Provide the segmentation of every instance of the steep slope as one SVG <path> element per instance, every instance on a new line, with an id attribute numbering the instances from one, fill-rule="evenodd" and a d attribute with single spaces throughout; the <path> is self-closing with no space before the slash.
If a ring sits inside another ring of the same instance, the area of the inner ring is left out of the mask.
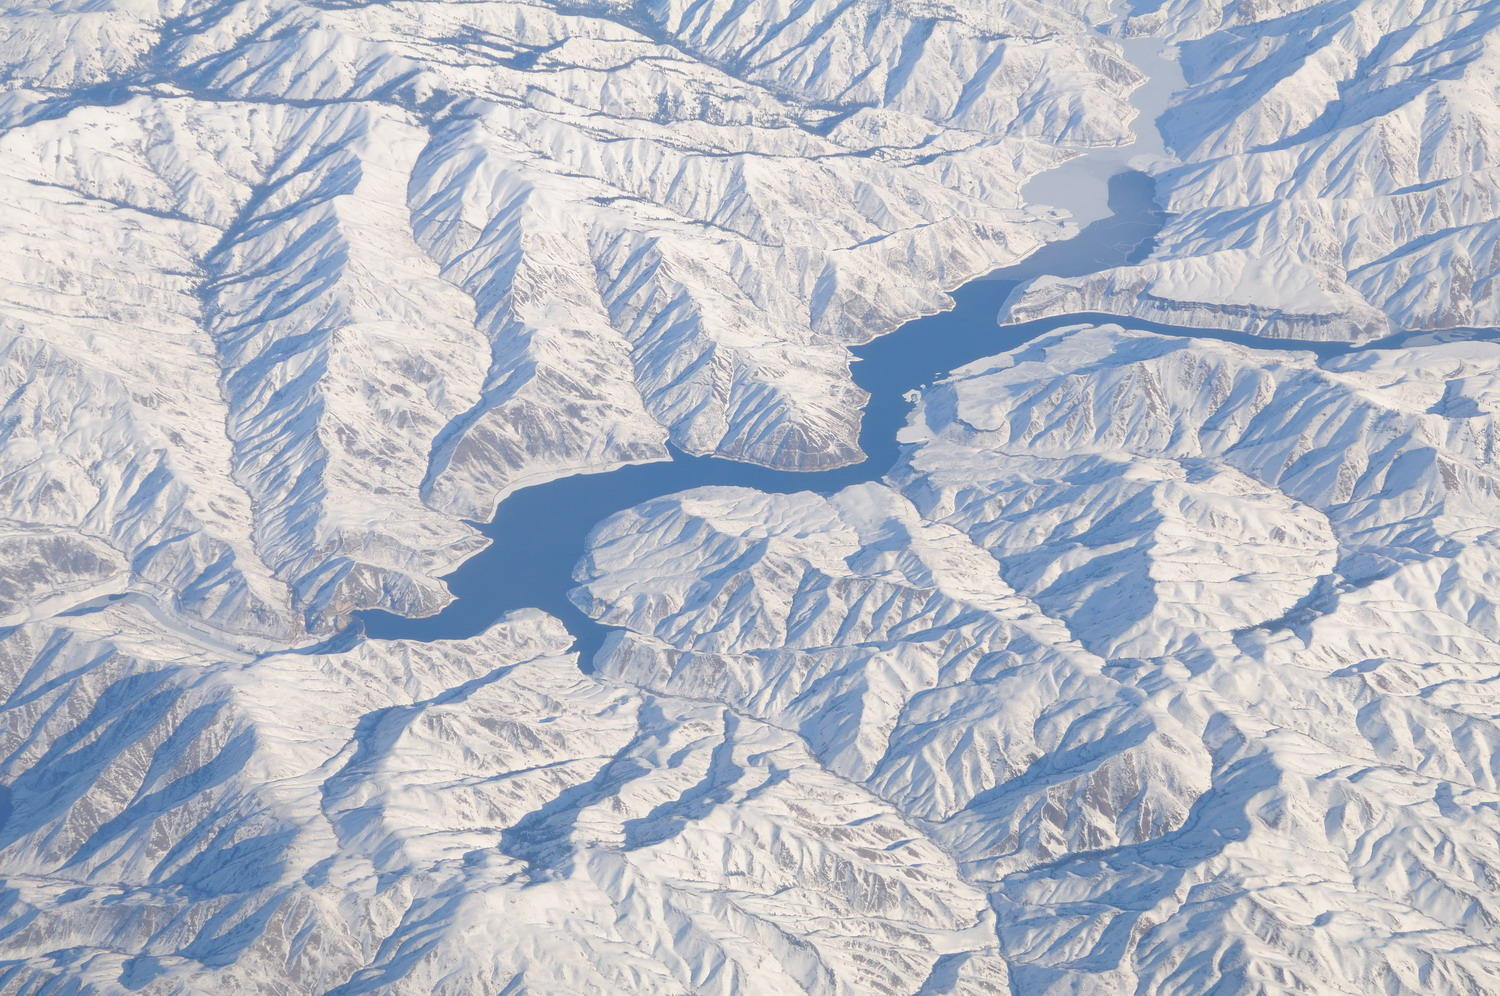
<path id="1" fill-rule="evenodd" d="M 1024 2 L 985 12 L 932 3 L 665 4 L 184 2 L 12 4 L 0 20 L 0 237 L 10 264 L 0 274 L 0 551 L 0 875 L 0 988 L 17 991 L 991 992 L 1009 983 L 988 901 L 943 849 L 889 803 L 825 766 L 798 736 L 721 707 L 583 675 L 557 620 L 522 612 L 470 641 L 428 644 L 328 636 L 365 608 L 426 615 L 449 597 L 440 580 L 484 543 L 470 523 L 526 483 L 668 457 L 670 446 L 796 470 L 852 463 L 862 394 L 848 379 L 849 347 L 947 303 L 946 290 L 1024 254 L 1062 230 L 1054 212 L 1028 210 L 1018 192 L 1026 178 L 1085 148 L 1124 142 L 1136 73 L 1078 15 Z"/>
<path id="2" fill-rule="evenodd" d="M 10 992 L 1099 993 L 1500 992 L 1500 794 L 1493 661 L 1500 659 L 1497 433 L 1500 345 L 1456 327 L 1495 324 L 1492 11 L 1446 2 L 1154 2 L 974 5 L 940 0 L 21 1 L 17 0 L 0 19 L 0 490 L 0 990 Z M 441 579 L 484 545 L 472 523 L 518 487 L 692 452 L 804 472 L 854 463 L 863 393 L 849 378 L 850 347 L 948 303 L 945 292 L 1060 235 L 1060 214 L 1024 204 L 1024 181 L 1078 151 L 1126 143 L 1138 74 L 1090 23 L 1172 39 L 1187 76 L 1161 126 L 1179 163 L 1155 168 L 1168 224 L 1141 263 L 1019 287 L 1007 319 L 1099 311 L 1299 337 L 1360 341 L 1407 329 L 1400 348 L 1292 352 L 1091 324 L 1050 332 L 923 388 L 887 476 L 826 495 L 709 487 L 653 499 L 600 523 L 576 572 L 575 604 L 614 633 L 587 663 L 558 619 L 521 610 L 467 641 L 369 640 L 347 624 L 363 608 L 431 615 L 449 599 Z"/>
<path id="3" fill-rule="evenodd" d="M 1500 156 L 1493 136 L 1500 133 L 1500 114 L 1495 105 L 1497 12 L 1488 6 L 1438 0 L 1247 4 L 1166 2 L 1139 8 L 1122 30 L 1164 34 L 1177 41 L 1188 82 L 1159 124 L 1182 165 L 1160 173 L 1157 186 L 1171 219 L 1145 263 L 1076 279 L 1041 279 L 1011 302 L 1011 319 L 1092 311 L 1292 337 L 1361 340 L 1400 331 L 1500 325 L 1494 221 L 1500 216 Z"/>
<path id="4" fill-rule="evenodd" d="M 369 991 L 696 992 L 914 992 L 943 960 L 962 991 L 992 991 L 1006 979 L 983 894 L 960 882 L 950 859 L 874 797 L 817 768 L 796 738 L 718 707 L 651 695 L 580 675 L 560 624 L 538 613 L 516 615 L 465 645 L 368 642 L 346 653 L 238 658 L 154 630 L 136 605 L 125 604 L 66 623 L 21 627 L 2 641 L 9 697 L 2 721 L 15 736 L 3 759 L 7 899 L 0 923 L 6 957 L 0 976 L 7 991 L 76 984 L 100 991 Z"/>
<path id="5" fill-rule="evenodd" d="M 887 799 L 955 855 L 966 878 L 989 891 L 1014 986 L 1022 992 L 1487 991 L 1500 984 L 1491 883 L 1500 872 L 1491 662 L 1500 654 L 1494 397 L 1500 345 L 1465 342 L 1328 359 L 1102 327 L 1077 327 L 964 369 L 925 392 L 904 434 L 906 455 L 887 480 L 825 497 L 711 488 L 655 501 L 610 520 L 597 532 L 574 599 L 603 622 L 621 628 L 599 661 L 600 672 L 649 689 L 711 700 L 802 735 L 826 765 Z"/>
<path id="6" fill-rule="evenodd" d="M 331 631 L 363 607 L 428 615 L 447 599 L 439 581 L 483 542 L 461 519 L 487 518 L 508 491 L 531 482 L 669 456 L 668 445 L 787 469 L 815 469 L 853 462 L 862 393 L 848 380 L 849 347 L 945 304 L 945 290 L 1035 248 L 1057 225 L 1025 210 L 1017 190 L 1027 177 L 1081 148 L 1124 140 L 1125 98 L 1140 77 L 1078 17 L 1027 3 L 984 12 L 912 3 L 692 4 L 191 2 L 14 6 L 0 51 L 10 85 L 0 105 L 0 194 L 8 259 L 0 321 L 6 350 L 96 380 L 114 415 L 67 421 L 68 471 L 6 452 L 36 509 L 2 508 L 0 516 L 38 522 L 131 561 L 128 573 L 91 567 L 63 584 L 138 590 L 157 583 L 180 609 L 224 627 L 267 634 Z M 110 476 L 127 452 L 150 478 L 151 505 Z"/>

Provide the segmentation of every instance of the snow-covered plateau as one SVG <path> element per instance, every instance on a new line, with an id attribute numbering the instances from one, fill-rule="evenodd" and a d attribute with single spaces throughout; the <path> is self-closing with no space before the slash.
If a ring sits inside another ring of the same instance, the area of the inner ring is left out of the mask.
<path id="1" fill-rule="evenodd" d="M 1062 0 L 8 0 L 0 20 L 0 993 L 1021 994 L 1500 993 L 1500 343 L 1496 7 L 1416 0 Z M 494 605 L 489 628 L 467 639 L 367 638 L 363 612 L 432 618 L 452 599 L 443 579 L 489 542 L 478 527 L 512 493 L 612 478 L 678 453 L 753 463 L 784 486 L 674 488 L 597 522 L 567 597 L 608 636 L 587 654 L 567 622 L 535 608 Z M 948 306 L 960 284 L 1042 259 L 976 321 L 983 356 L 903 397 L 869 397 L 850 371 L 857 347 Z M 1155 179 L 1162 228 L 1154 240 L 1048 266 L 1108 226 L 1104 195 L 1127 168 Z M 862 470 L 859 425 L 867 406 L 906 413 L 894 463 Z M 1129 260 L 1082 276 L 1078 259 Z"/>

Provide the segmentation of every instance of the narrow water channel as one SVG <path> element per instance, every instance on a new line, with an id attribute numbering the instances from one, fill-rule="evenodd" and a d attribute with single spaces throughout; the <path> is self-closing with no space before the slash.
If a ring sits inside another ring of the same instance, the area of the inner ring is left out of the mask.
<path id="1" fill-rule="evenodd" d="M 1181 76 L 1152 40 L 1126 42 L 1127 55 L 1143 70 L 1160 74 L 1131 96 L 1141 114 L 1135 125 L 1138 141 L 1132 145 L 1089 151 L 1030 182 L 1023 192 L 1029 200 L 1065 209 L 1086 226 L 1073 237 L 1045 245 L 1021 261 L 976 280 L 955 291 L 952 310 L 916 320 L 855 350 L 853 378 L 871 396 L 861 424 L 860 445 L 867 458 L 857 465 L 821 472 L 776 471 L 712 457 L 696 457 L 674 452 L 673 460 L 550 481 L 511 494 L 483 530 L 493 543 L 446 579 L 456 599 L 438 615 L 414 619 L 376 611 L 361 614 L 368 637 L 427 640 L 463 638 L 479 634 L 507 611 L 534 606 L 559 617 L 575 636 L 585 670 L 608 632 L 579 611 L 568 599 L 574 566 L 582 556 L 590 529 L 612 514 L 656 497 L 704 486 L 740 486 L 776 493 L 807 491 L 829 494 L 852 484 L 878 479 L 897 461 L 897 434 L 910 409 L 905 396 L 961 365 L 1005 351 L 1053 329 L 1089 321 L 1117 321 L 1113 315 L 1069 315 L 1001 328 L 995 323 L 1002 303 L 1017 284 L 1040 275 L 1080 276 L 1144 257 L 1164 219 L 1155 202 L 1153 180 L 1138 168 L 1165 154 L 1154 122 Z M 1132 326 L 1171 333 L 1205 335 L 1204 330 L 1175 329 L 1131 319 Z M 1223 332 L 1224 338 L 1251 339 Z"/>

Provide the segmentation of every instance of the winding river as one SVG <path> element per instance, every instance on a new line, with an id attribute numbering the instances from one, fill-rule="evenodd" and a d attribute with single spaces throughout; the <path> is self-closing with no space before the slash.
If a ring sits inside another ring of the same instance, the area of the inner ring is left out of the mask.
<path id="1" fill-rule="evenodd" d="M 910 410 L 906 395 L 961 365 L 1013 348 L 1052 329 L 1092 321 L 1120 321 L 1119 316 L 1075 314 L 1004 327 L 995 322 L 1003 302 L 1017 285 L 1039 275 L 1078 276 L 1142 259 L 1163 222 L 1151 177 L 1140 169 L 1166 154 L 1154 122 L 1182 77 L 1156 41 L 1147 39 L 1125 42 L 1127 57 L 1151 78 L 1131 96 L 1139 112 L 1134 144 L 1089 151 L 1030 181 L 1023 190 L 1027 200 L 1066 209 L 1084 228 L 1071 238 L 1047 244 L 1019 262 L 971 282 L 954 292 L 952 310 L 918 319 L 855 350 L 852 377 L 871 396 L 861 424 L 860 445 L 867 458 L 858 464 L 823 472 L 778 471 L 712 457 L 696 457 L 674 451 L 672 460 L 564 478 L 516 491 L 501 504 L 494 519 L 481 528 L 492 544 L 446 579 L 456 599 L 440 613 L 423 619 L 372 611 L 360 614 L 366 635 L 376 638 L 429 640 L 467 638 L 485 630 L 508 610 L 537 607 L 560 618 L 574 635 L 586 671 L 608 631 L 583 614 L 568 599 L 573 569 L 583 554 L 590 529 L 610 515 L 656 497 L 708 485 L 740 486 L 776 493 L 807 491 L 829 494 L 855 483 L 879 479 L 898 459 L 897 433 Z M 1131 326 L 1159 332 L 1257 342 L 1254 337 L 1236 333 L 1176 328 L 1130 319 Z"/>

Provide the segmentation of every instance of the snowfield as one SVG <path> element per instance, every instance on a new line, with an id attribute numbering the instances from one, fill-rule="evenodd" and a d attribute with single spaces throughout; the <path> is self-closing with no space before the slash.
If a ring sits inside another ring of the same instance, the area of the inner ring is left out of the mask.
<path id="1" fill-rule="evenodd" d="M 1500 658 L 1500 471 L 1495 462 L 1500 344 L 1451 344 L 1317 362 L 1310 355 L 1082 326 L 961 370 L 923 396 L 904 435 L 910 449 L 886 480 L 825 497 L 711 488 L 657 500 L 604 523 L 581 570 L 577 602 L 622 633 L 600 658 L 600 673 L 658 693 L 710 701 L 799 734 L 824 766 L 888 801 L 955 858 L 965 880 L 987 889 L 1017 992 L 1492 992 L 1500 983 L 1495 924 L 1500 908 L 1500 794 L 1493 662 Z"/>

